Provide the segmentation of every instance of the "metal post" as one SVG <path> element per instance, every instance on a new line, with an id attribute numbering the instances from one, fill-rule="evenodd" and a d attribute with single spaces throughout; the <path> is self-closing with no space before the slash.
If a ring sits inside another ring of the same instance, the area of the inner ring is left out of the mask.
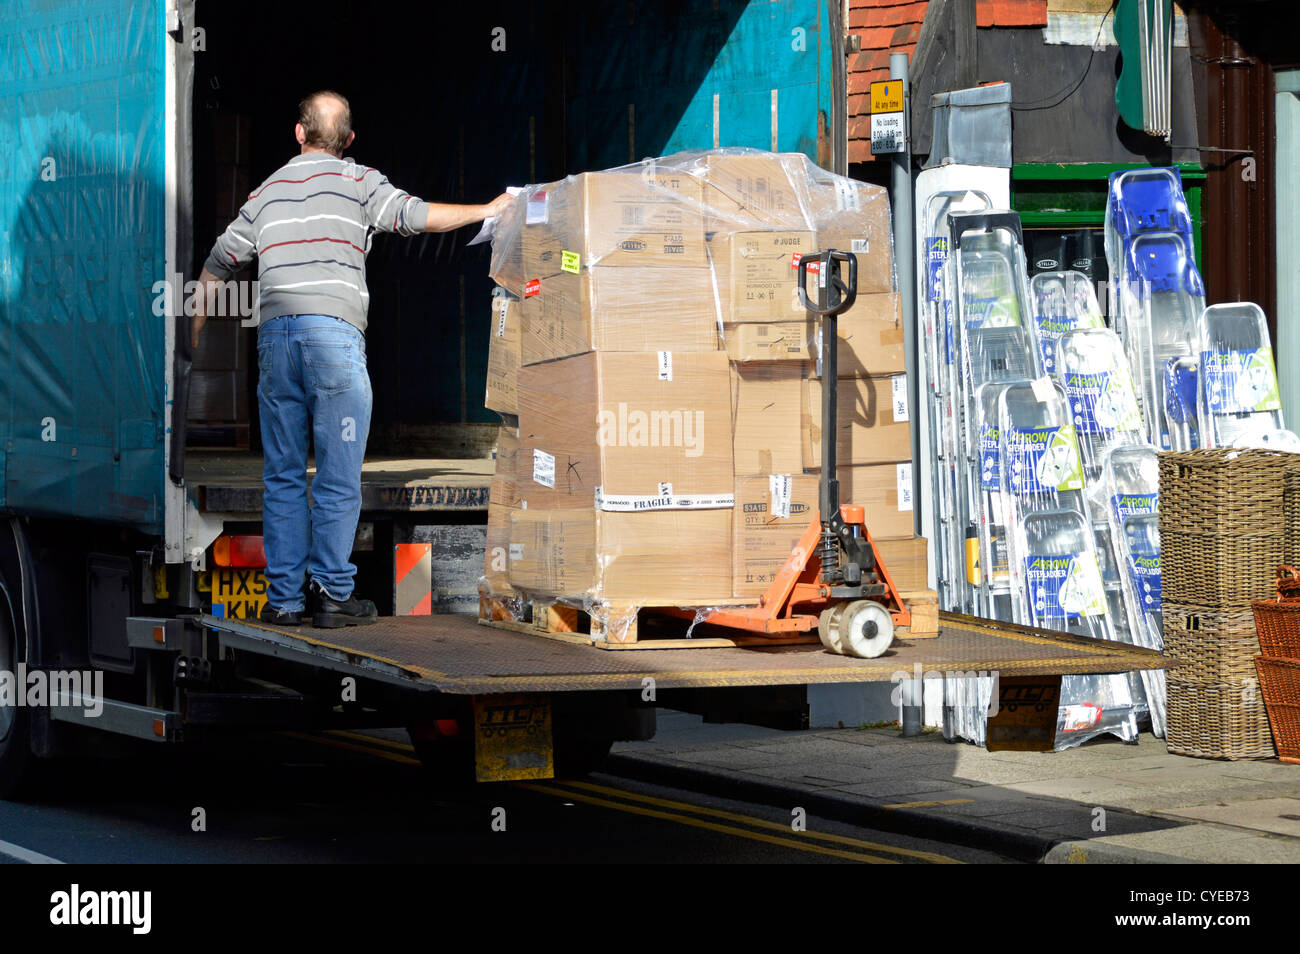
<path id="1" fill-rule="evenodd" d="M 902 80 L 903 100 L 903 136 L 902 151 L 892 155 L 892 190 L 894 256 L 903 323 L 910 415 L 914 421 L 920 416 L 920 370 L 918 366 L 915 291 L 916 287 L 913 200 L 910 145 L 910 97 L 907 53 L 890 53 L 890 78 Z M 913 426 L 911 460 L 920 460 L 919 428 Z M 913 467 L 913 501 L 919 500 L 919 468 Z M 914 521 L 918 521 L 921 509 L 918 505 L 914 510 Z M 913 531 L 920 533 L 918 524 Z"/>
<path id="2" fill-rule="evenodd" d="M 909 62 L 907 52 L 890 53 L 890 79 L 901 80 L 903 99 L 903 149 L 892 156 L 892 191 L 894 252 L 904 334 L 910 416 L 915 420 L 921 415 L 919 382 L 921 374 L 918 364 L 915 291 L 916 287 L 913 188 L 911 171 Z M 902 696 L 902 736 L 912 736 L 921 734 L 923 718 L 923 687 L 920 680 L 911 679 L 904 682 Z M 919 427 L 912 427 L 912 461 L 920 460 Z M 912 467 L 913 501 L 919 500 L 919 468 Z M 918 533 L 921 509 L 918 505 L 914 510 L 914 532 Z"/>

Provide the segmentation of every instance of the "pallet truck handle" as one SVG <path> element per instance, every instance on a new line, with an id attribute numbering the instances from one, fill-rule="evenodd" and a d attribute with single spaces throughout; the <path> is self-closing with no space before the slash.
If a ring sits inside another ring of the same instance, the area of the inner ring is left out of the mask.
<path id="1" fill-rule="evenodd" d="M 799 262 L 797 279 L 800 302 L 810 315 L 830 317 L 847 311 L 855 303 L 857 290 L 857 255 L 847 252 L 831 249 L 812 255 L 802 256 Z M 815 305 L 807 294 L 806 281 L 809 263 L 813 261 L 818 262 L 818 282 L 817 301 Z M 847 283 L 840 278 L 840 263 L 848 263 L 848 278 Z"/>

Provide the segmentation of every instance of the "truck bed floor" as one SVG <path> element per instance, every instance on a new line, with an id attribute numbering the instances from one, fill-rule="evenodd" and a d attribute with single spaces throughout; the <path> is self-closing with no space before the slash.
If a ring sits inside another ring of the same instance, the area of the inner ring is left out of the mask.
<path id="1" fill-rule="evenodd" d="M 645 676 L 653 678 L 659 688 L 780 685 L 890 681 L 900 672 L 916 676 L 916 665 L 924 672 L 1017 675 L 1108 673 L 1168 667 L 1173 662 L 1152 650 L 942 614 L 939 638 L 896 642 L 886 655 L 870 661 L 835 655 L 818 646 L 752 648 L 624 650 L 617 653 L 481 625 L 475 617 L 457 615 L 386 617 L 373 625 L 337 630 L 279 627 L 249 621 L 202 616 L 201 623 L 218 631 L 223 642 L 239 650 L 318 662 L 421 688 L 455 694 L 592 690 L 639 689 Z"/>

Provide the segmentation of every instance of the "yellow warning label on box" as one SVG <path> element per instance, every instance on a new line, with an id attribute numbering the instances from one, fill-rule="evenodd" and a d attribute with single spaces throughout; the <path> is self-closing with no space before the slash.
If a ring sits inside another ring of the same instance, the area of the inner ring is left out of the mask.
<path id="1" fill-rule="evenodd" d="M 874 82 L 870 83 L 871 113 L 892 112 L 899 112 L 903 110 L 903 81 L 899 79 Z"/>
<path id="2" fill-rule="evenodd" d="M 580 253 L 566 250 L 562 250 L 561 255 L 561 271 L 577 274 L 580 272 Z"/>

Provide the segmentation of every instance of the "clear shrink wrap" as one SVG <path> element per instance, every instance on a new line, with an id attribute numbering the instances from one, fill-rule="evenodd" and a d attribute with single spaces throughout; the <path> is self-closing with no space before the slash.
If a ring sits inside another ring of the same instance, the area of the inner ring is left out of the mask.
<path id="1" fill-rule="evenodd" d="M 882 188 L 826 173 L 801 154 L 774 154 L 752 149 L 722 149 L 678 154 L 523 188 L 493 229 L 491 275 L 518 300 L 519 354 L 514 400 L 501 399 L 518 413 L 518 446 L 509 480 L 496 481 L 489 521 L 489 558 L 497 547 L 505 563 L 486 561 L 482 591 L 564 603 L 589 612 L 614 637 L 638 606 L 710 606 L 757 599 L 815 513 L 817 478 L 803 474 L 808 422 L 801 417 L 804 379 L 814 373 L 821 342 L 796 293 L 801 257 L 833 246 L 858 256 L 858 303 L 839 319 L 841 374 L 864 378 L 853 400 L 897 423 L 881 389 L 904 370 L 902 328 L 894 272 L 888 198 Z M 901 515 L 883 536 L 911 535 L 910 492 L 901 506 L 896 461 L 909 455 L 900 442 L 887 467 L 852 467 L 859 480 Z"/>

